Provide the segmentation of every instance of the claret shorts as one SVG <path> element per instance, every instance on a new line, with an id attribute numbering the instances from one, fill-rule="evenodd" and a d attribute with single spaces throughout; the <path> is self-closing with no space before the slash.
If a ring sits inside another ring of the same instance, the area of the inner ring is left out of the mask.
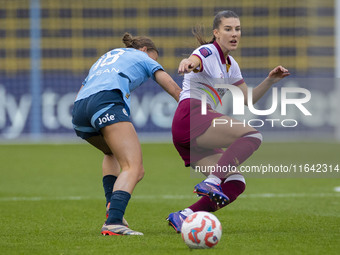
<path id="1" fill-rule="evenodd" d="M 196 143 L 196 138 L 203 134 L 211 125 L 212 121 L 216 118 L 218 118 L 225 115 L 215 111 L 207 104 L 207 114 L 202 116 L 201 111 L 201 101 L 196 99 L 183 99 L 179 104 L 175 113 L 172 125 L 172 130 L 173 142 L 177 150 L 184 161 L 185 166 L 189 166 L 199 160 L 211 155 L 225 152 L 221 149 L 206 149 L 198 147 Z"/>

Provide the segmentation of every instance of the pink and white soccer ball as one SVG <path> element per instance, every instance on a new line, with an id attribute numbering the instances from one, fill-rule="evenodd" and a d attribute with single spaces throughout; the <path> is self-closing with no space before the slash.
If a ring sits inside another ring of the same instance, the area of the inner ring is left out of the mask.
<path id="1" fill-rule="evenodd" d="M 194 249 L 201 249 L 210 248 L 216 245 L 220 240 L 222 233 L 222 228 L 221 224 L 215 215 L 207 212 L 199 211 L 201 212 L 196 212 L 188 216 L 183 223 L 181 231 L 182 238 L 189 248 Z"/>

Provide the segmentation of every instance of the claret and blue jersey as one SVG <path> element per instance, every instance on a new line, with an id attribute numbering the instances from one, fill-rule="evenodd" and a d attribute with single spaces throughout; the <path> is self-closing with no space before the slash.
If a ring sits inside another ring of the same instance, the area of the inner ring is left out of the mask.
<path id="1" fill-rule="evenodd" d="M 78 95 L 76 101 L 86 98 L 101 91 L 118 89 L 122 92 L 125 103 L 129 111 L 130 108 L 130 93 L 151 77 L 151 78 L 155 79 L 154 74 L 157 70 L 163 70 L 163 67 L 157 62 L 149 57 L 147 53 L 131 48 L 119 48 L 109 51 L 98 59 L 91 68 L 88 75 L 84 81 L 83 86 Z"/>

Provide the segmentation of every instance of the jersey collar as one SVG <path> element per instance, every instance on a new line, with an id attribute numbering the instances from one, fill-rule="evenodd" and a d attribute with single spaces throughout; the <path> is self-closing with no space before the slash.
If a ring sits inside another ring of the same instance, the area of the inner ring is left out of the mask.
<path id="1" fill-rule="evenodd" d="M 222 50 L 219 45 L 216 41 L 216 39 L 213 43 L 214 47 L 215 46 L 219 53 L 220 59 L 222 63 L 222 64 L 226 64 L 226 60 L 222 51 Z M 231 62 L 229 56 L 227 57 L 228 65 L 231 65 Z"/>

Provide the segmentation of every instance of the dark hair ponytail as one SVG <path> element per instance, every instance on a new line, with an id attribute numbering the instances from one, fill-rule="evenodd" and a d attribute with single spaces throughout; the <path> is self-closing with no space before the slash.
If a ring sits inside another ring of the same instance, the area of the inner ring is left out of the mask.
<path id="1" fill-rule="evenodd" d="M 218 28 L 221 23 L 221 19 L 224 18 L 235 18 L 239 19 L 239 16 L 234 12 L 229 10 L 225 10 L 217 13 L 214 18 L 213 25 L 213 30 Z M 208 43 L 204 38 L 204 30 L 202 26 L 200 25 L 196 25 L 192 30 L 193 35 L 194 35 L 198 42 L 202 45 L 212 43 L 216 40 L 215 35 Z"/>
<path id="2" fill-rule="evenodd" d="M 157 52 L 158 55 L 159 53 L 159 52 L 152 40 L 149 38 L 144 36 L 140 36 L 134 37 L 129 33 L 126 32 L 123 36 L 122 38 L 122 42 L 124 43 L 127 48 L 131 48 L 138 49 L 142 48 L 145 46 L 147 47 L 147 51 L 152 51 L 152 50 Z"/>
<path id="3" fill-rule="evenodd" d="M 133 40 L 131 34 L 130 34 L 126 32 L 123 37 L 122 40 L 126 47 L 129 48 L 133 47 L 132 44 Z"/>

